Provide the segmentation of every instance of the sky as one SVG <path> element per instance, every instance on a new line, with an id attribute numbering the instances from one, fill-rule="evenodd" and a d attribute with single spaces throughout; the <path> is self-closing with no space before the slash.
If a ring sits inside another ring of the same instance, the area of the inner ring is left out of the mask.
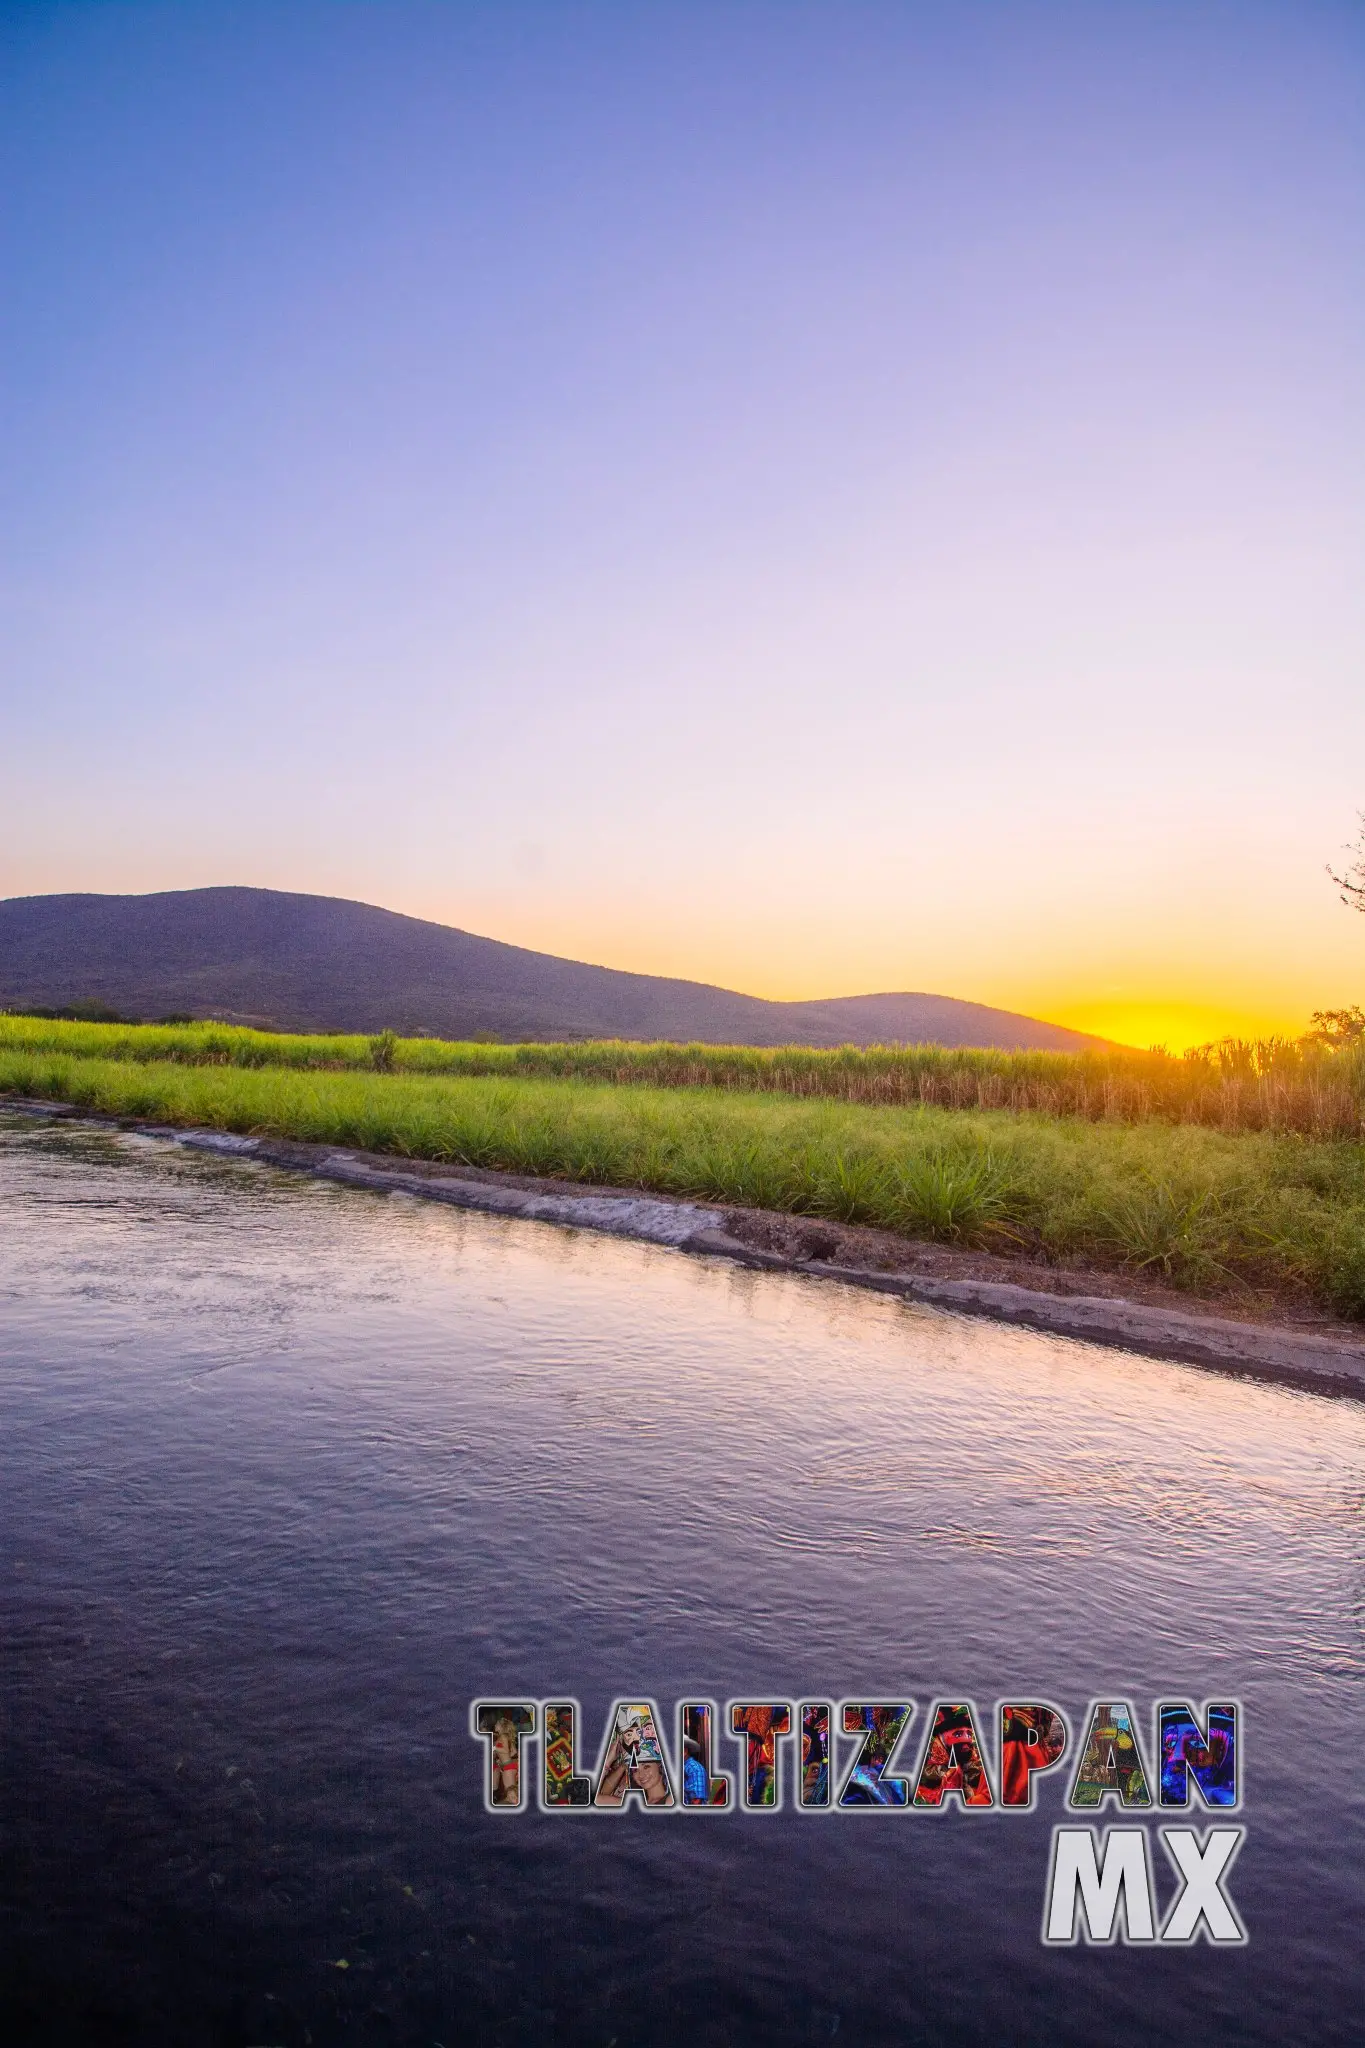
<path id="1" fill-rule="evenodd" d="M 795 998 L 914 988 L 995 1004 L 1141 1044 L 1305 1027 L 1312 1009 L 1365 1000 L 1365 929 L 1327 880 L 1365 805 L 1365 10 L 1355 0 L 1038 4 L 573 4 L 45 4 L 0 0 L 0 896 L 244 884 L 348 896 L 571 957 Z"/>

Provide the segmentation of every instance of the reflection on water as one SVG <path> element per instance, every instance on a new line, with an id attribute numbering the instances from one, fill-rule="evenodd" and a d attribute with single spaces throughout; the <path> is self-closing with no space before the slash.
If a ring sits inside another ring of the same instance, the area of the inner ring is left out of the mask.
<path id="1" fill-rule="evenodd" d="M 3 1964 L 5 2038 L 226 2043 L 531 2041 L 1322 2042 L 1360 2039 L 1361 1913 L 1365 1410 L 786 1277 L 760 1276 L 654 1249 L 358 1193 L 160 1144 L 0 1118 L 0 1626 L 3 1630 Z M 569 1819 L 485 1814 L 467 1711 L 473 1694 L 577 1695 L 593 1752 L 612 1696 L 875 1697 L 935 1696 L 1047 1698 L 1079 1720 L 1094 1695 L 1149 1702 L 1168 1690 L 1246 1703 L 1246 1839 L 1234 1891 L 1252 1938 L 1246 1951 L 1043 1950 L 1038 1941 L 1049 1840 L 1066 1786 L 1048 1781 L 1034 1815 Z"/>

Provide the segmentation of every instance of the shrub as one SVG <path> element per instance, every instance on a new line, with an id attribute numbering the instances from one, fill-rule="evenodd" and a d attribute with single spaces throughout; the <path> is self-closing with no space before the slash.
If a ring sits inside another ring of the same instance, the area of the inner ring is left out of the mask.
<path id="1" fill-rule="evenodd" d="M 394 1070 L 398 1041 L 397 1036 L 393 1030 L 387 1028 L 368 1040 L 369 1061 L 373 1070 L 380 1073 L 389 1073 Z"/>

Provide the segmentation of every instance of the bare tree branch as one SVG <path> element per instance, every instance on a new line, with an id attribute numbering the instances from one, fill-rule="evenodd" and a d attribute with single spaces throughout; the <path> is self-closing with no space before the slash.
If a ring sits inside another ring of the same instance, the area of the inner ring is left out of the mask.
<path id="1" fill-rule="evenodd" d="M 1357 856 L 1343 874 L 1338 874 L 1329 863 L 1326 871 L 1341 891 L 1341 901 L 1348 906 L 1365 914 L 1365 811 L 1358 814 L 1361 828 L 1356 841 L 1346 849 Z"/>

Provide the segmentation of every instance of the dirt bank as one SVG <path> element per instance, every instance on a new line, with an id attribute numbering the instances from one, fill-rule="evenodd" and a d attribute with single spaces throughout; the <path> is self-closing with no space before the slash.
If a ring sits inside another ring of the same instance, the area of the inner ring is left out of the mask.
<path id="1" fill-rule="evenodd" d="M 1365 1399 L 1365 1330 L 1265 1296 L 1247 1295 L 1241 1318 L 1229 1318 L 1226 1301 L 1202 1301 L 1135 1277 L 910 1241 L 887 1232 L 780 1214 L 693 1203 L 642 1190 L 604 1189 L 305 1143 L 154 1126 L 81 1115 L 64 1105 L 7 1098 L 3 1107 L 22 1113 L 142 1131 L 204 1151 L 240 1156 L 379 1192 L 401 1192 L 486 1212 L 607 1232 L 755 1267 L 873 1289 L 959 1313 L 984 1316 L 1083 1340 Z"/>

